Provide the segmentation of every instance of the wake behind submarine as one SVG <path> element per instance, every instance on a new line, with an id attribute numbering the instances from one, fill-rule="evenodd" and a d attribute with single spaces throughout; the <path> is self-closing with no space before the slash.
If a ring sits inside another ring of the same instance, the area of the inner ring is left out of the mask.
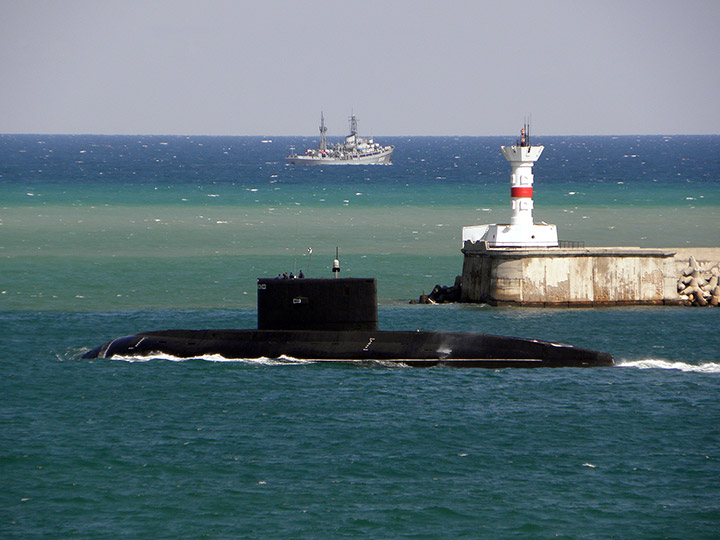
<path id="1" fill-rule="evenodd" d="M 611 366 L 615 363 L 610 354 L 587 349 L 537 340 L 481 334 L 421 331 L 378 331 L 377 287 L 375 278 L 337 278 L 257 279 L 257 329 L 184 330 L 180 329 L 145 332 L 112 340 L 86 353 L 82 358 L 111 358 L 115 356 L 146 357 L 161 354 L 182 358 L 194 358 L 206 355 L 218 355 L 230 359 L 277 359 L 284 358 L 320 362 L 369 362 L 376 361 L 416 367 L 440 366 L 486 368 L 586 367 Z"/>

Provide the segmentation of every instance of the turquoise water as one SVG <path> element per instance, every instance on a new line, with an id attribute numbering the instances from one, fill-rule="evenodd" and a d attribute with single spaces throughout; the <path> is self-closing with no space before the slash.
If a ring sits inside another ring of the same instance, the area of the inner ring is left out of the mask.
<path id="1" fill-rule="evenodd" d="M 280 138 L 264 144 L 257 138 L 207 137 L 4 136 L 0 139 L 2 203 L 0 252 L 6 272 L 1 301 L 10 309 L 131 309 L 139 307 L 253 307 L 255 277 L 302 269 L 311 276 L 326 275 L 338 246 L 345 275 L 378 277 L 381 300 L 407 301 L 439 283 L 451 285 L 462 267 L 461 232 L 464 225 L 509 221 L 509 168 L 498 149 L 505 138 L 396 138 L 395 164 L 390 167 L 295 168 L 284 165 L 282 158 L 292 144 L 301 149 L 314 141 Z M 561 239 L 583 241 L 588 245 L 624 245 L 650 247 L 717 246 L 720 215 L 717 145 L 719 137 L 549 138 L 536 170 L 535 219 L 558 224 Z"/>
<path id="2" fill-rule="evenodd" d="M 438 283 L 450 285 L 461 270 L 460 231 L 463 225 L 508 221 L 509 169 L 498 148 L 506 138 L 389 138 L 397 146 L 394 166 L 296 169 L 281 162 L 290 145 L 306 147 L 312 138 L 191 137 L 0 136 L 0 482 L 0 538 L 716 538 L 720 523 L 720 310 L 707 308 L 517 309 L 467 305 L 411 306 L 407 302 Z M 392 368 L 382 365 L 350 366 L 219 359 L 82 360 L 82 352 L 109 339 L 147 329 L 254 327 L 255 278 L 300 269 L 311 276 L 327 276 L 337 246 L 344 276 L 378 277 L 381 328 L 483 332 L 559 341 L 612 352 L 620 366 L 588 370 L 473 370 Z M 535 168 L 535 219 L 558 224 L 561 238 L 593 245 L 717 246 L 720 218 L 720 136 L 700 137 L 537 137 L 547 147 Z"/>

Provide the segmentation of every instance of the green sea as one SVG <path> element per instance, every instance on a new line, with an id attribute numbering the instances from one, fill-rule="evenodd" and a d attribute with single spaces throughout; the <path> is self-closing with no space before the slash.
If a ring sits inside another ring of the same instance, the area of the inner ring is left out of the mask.
<path id="1" fill-rule="evenodd" d="M 294 167 L 283 164 L 289 149 L 314 146 L 312 137 L 268 137 L 0 135 L 0 538 L 148 539 L 179 538 L 325 539 L 330 538 L 715 539 L 720 527 L 720 310 L 714 308 L 652 307 L 589 309 L 495 308 L 483 305 L 409 305 L 437 284 L 452 285 L 462 268 L 461 227 L 510 219 L 509 168 L 498 147 L 515 141 L 507 137 L 377 137 L 396 148 L 392 166 Z M 163 328 L 251 328 L 256 325 L 255 279 L 302 270 L 309 277 L 328 277 L 337 248 L 344 277 L 377 277 L 380 328 L 482 332 L 563 342 L 613 353 L 619 366 L 593 369 L 503 370 L 412 369 L 375 364 L 354 366 L 239 359 L 81 359 L 83 352 L 115 337 Z M 587 246 L 718 247 L 720 235 L 720 136 L 535 137 L 546 148 L 535 166 L 534 220 L 557 224 L 561 240 L 583 241 Z"/>

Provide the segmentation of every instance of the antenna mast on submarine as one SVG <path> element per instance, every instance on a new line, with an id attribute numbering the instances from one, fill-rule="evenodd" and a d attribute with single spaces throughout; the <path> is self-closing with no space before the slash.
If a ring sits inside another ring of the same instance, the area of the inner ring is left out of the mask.
<path id="1" fill-rule="evenodd" d="M 335 278 L 337 278 L 340 271 L 340 265 L 339 260 L 338 247 L 336 247 L 336 255 L 334 260 L 333 261 L 333 266 L 332 271 Z"/>

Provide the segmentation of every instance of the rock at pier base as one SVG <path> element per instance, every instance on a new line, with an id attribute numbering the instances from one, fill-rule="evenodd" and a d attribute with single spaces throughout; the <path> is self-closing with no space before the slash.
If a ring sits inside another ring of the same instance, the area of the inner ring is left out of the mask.
<path id="1" fill-rule="evenodd" d="M 460 302 L 461 298 L 462 276 L 456 276 L 454 285 L 450 287 L 446 286 L 436 285 L 429 295 L 422 294 L 417 301 L 410 301 L 411 304 L 427 304 L 450 303 Z"/>

